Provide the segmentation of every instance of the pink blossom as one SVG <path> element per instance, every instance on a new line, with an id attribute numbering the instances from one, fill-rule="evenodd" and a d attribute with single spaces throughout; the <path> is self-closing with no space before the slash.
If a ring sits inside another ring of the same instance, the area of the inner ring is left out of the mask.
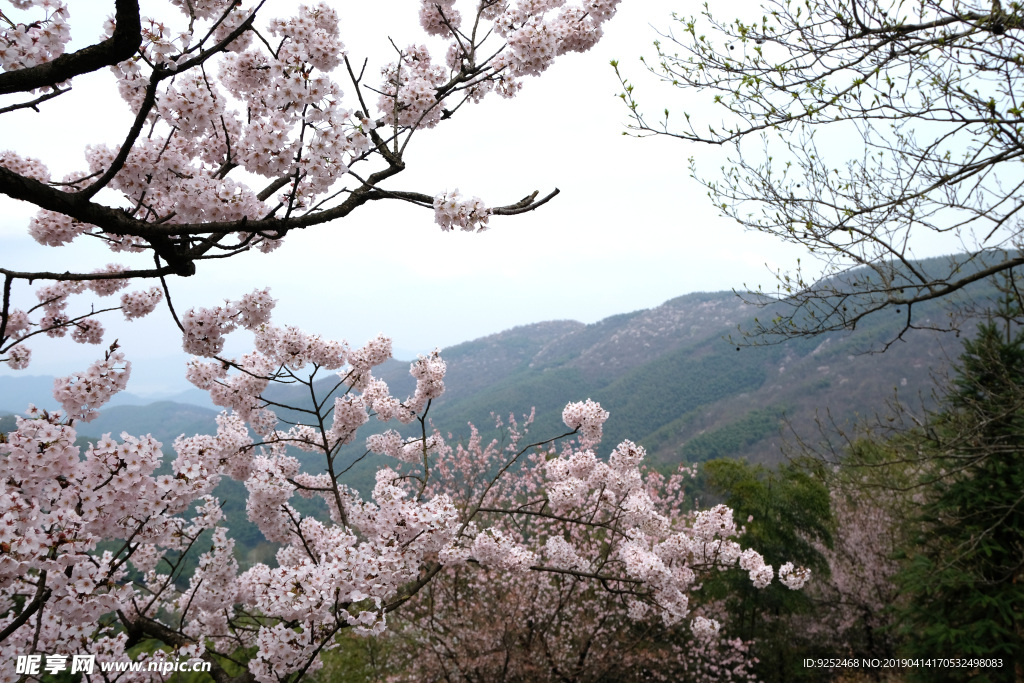
<path id="1" fill-rule="evenodd" d="M 121 307 L 126 320 L 131 320 L 145 316 L 154 311 L 163 298 L 163 294 L 159 287 L 153 287 L 146 291 L 139 291 L 126 293 L 121 296 Z"/>
<path id="2" fill-rule="evenodd" d="M 54 398 L 62 404 L 69 418 L 88 422 L 98 416 L 97 408 L 107 403 L 114 394 L 124 389 L 130 376 L 131 363 L 126 360 L 122 352 L 109 353 L 105 360 L 95 362 L 85 372 L 59 378 L 54 381 Z"/>

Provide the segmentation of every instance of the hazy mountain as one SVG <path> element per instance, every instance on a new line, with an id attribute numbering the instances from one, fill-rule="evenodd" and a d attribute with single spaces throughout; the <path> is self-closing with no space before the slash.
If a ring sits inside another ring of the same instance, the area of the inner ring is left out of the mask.
<path id="1" fill-rule="evenodd" d="M 123 430 L 134 435 L 150 434 L 164 445 L 164 452 L 168 451 L 175 438 L 182 434 L 189 436 L 197 434 L 215 434 L 217 427 L 215 419 L 218 412 L 197 406 L 165 401 L 161 401 L 143 406 L 126 405 L 113 407 L 102 410 L 99 417 L 89 423 L 81 423 L 77 425 L 79 433 L 97 436 L 110 432 L 115 439 Z"/>
<path id="2" fill-rule="evenodd" d="M 23 413 L 30 403 L 40 408 L 51 410 L 61 407 L 52 397 L 54 376 L 1 375 L 0 380 L 0 412 Z M 219 411 L 211 402 L 207 393 L 195 388 L 171 394 L 141 395 L 126 391 L 116 394 L 107 405 L 108 407 L 123 406 L 144 406 L 160 401 L 171 401 L 177 403 L 194 405 Z"/>
<path id="3" fill-rule="evenodd" d="M 495 347 L 518 346 L 526 330 L 519 328 L 443 352 L 450 369 L 445 385 L 451 387 L 431 412 L 441 429 L 465 434 L 466 421 L 485 427 L 493 423 L 490 414 L 525 413 L 534 405 L 538 414 L 532 434 L 547 437 L 561 428 L 561 409 L 569 401 L 593 398 L 610 411 L 602 453 L 626 438 L 644 444 L 658 460 L 665 462 L 731 455 L 766 460 L 777 459 L 778 427 L 783 414 L 800 430 L 813 429 L 815 414 L 830 409 L 839 420 L 882 409 L 897 387 L 902 394 L 930 393 L 933 383 L 929 368 L 942 369 L 947 357 L 958 353 L 959 341 L 951 335 L 916 332 L 884 354 L 862 354 L 874 341 L 899 331 L 897 317 L 867 325 L 853 334 L 790 341 L 782 345 L 736 349 L 721 338 L 758 313 L 741 303 L 731 292 L 690 294 L 654 308 L 575 327 L 549 339 L 521 359 L 517 367 L 504 366 L 489 383 L 474 392 L 461 389 L 457 378 L 487 365 Z"/>

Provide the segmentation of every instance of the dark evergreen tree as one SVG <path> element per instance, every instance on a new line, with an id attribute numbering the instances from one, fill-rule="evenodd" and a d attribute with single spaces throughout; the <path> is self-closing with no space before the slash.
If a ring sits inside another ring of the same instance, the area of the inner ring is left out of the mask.
<path id="1" fill-rule="evenodd" d="M 907 550 L 907 565 L 899 577 L 905 600 L 899 609 L 900 633 L 905 639 L 906 655 L 916 657 L 958 657 L 1002 660 L 1002 667 L 916 669 L 918 679 L 932 681 L 1010 682 L 1024 678 L 1024 512 L 1024 335 L 1013 321 L 1020 309 L 1009 297 L 1002 302 L 997 317 L 979 326 L 977 337 L 966 342 L 944 408 L 929 424 L 922 447 L 935 453 L 923 480 L 921 515 Z"/>

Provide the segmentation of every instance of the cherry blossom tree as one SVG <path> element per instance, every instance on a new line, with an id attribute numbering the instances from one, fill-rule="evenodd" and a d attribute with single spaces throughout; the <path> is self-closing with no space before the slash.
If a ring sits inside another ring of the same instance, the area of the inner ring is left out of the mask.
<path id="1" fill-rule="evenodd" d="M 901 600 L 895 578 L 900 567 L 897 559 L 903 539 L 895 513 L 899 508 L 892 495 L 876 491 L 874 496 L 864 491 L 834 489 L 831 493 L 833 512 L 837 521 L 832 548 L 821 546 L 820 551 L 828 562 L 830 572 L 827 579 L 820 578 L 808 587 L 808 593 L 821 604 L 818 612 L 808 621 L 807 628 L 820 639 L 844 650 L 855 652 L 859 658 L 884 658 L 895 653 L 892 607 Z"/>
<path id="2" fill-rule="evenodd" d="M 12 98 L 0 113 L 53 104 L 83 74 L 108 68 L 135 120 L 118 145 L 88 145 L 82 170 L 56 180 L 41 161 L 11 149 L 0 153 L 0 194 L 39 207 L 27 229 L 40 246 L 70 248 L 98 239 L 137 265 L 111 264 L 64 273 L 3 269 L 0 360 L 15 369 L 29 366 L 31 338 L 42 335 L 103 344 L 101 314 L 120 310 L 128 321 L 147 315 L 165 301 L 191 359 L 185 376 L 223 409 L 216 434 L 176 438 L 169 471 L 163 474 L 164 446 L 149 436 L 105 435 L 83 452 L 74 445 L 78 422 L 88 422 L 129 380 L 132 365 L 115 341 L 92 367 L 54 382 L 61 412 L 29 410 L 1 445 L 0 652 L 5 657 L 83 654 L 116 661 L 145 640 L 163 645 L 138 657 L 158 662 L 193 656 L 210 663 L 214 681 L 294 682 L 317 669 L 343 629 L 380 634 L 389 616 L 446 570 L 468 567 L 514 575 L 540 573 L 586 580 L 671 626 L 690 617 L 689 594 L 705 571 L 739 563 L 760 587 L 772 581 L 775 571 L 754 551 L 740 551 L 730 510 L 721 506 L 688 518 L 662 513 L 640 468 L 645 451 L 626 440 L 604 461 L 594 454 L 608 413 L 590 400 L 565 407 L 566 433 L 528 442 L 525 428 L 510 423 L 507 443 L 483 448 L 454 445 L 429 423 L 430 403 L 444 392 L 445 363 L 436 352 L 411 364 L 416 392 L 402 401 L 372 371 L 391 357 L 391 340 L 381 335 L 359 349 L 272 321 L 275 302 L 266 289 L 208 308 L 175 311 L 167 278 L 192 276 L 202 262 L 277 248 L 290 232 L 340 220 L 371 200 L 405 201 L 430 209 L 441 229 L 484 230 L 492 217 L 534 211 L 556 193 L 494 208 L 454 191 L 432 195 L 384 186 L 405 169 L 404 156 L 414 134 L 437 126 L 492 93 L 509 98 L 562 54 L 595 45 L 618 0 L 483 2 L 423 1 L 419 15 L 424 30 L 449 42 L 442 60 L 420 45 L 398 48 L 378 83 L 343 49 L 337 11 L 325 4 L 297 7 L 293 16 L 259 23 L 258 9 L 230 0 L 171 0 L 166 17 L 142 18 L 137 1 L 118 0 L 100 43 L 64 54 L 70 36 L 69 7 L 58 0 L 10 0 L 0 20 L 0 96 Z M 214 488 L 225 476 L 245 483 L 248 515 L 268 541 L 282 544 L 275 567 L 259 564 L 240 574 Z M 406 426 L 369 435 L 365 451 L 391 457 L 367 499 L 340 482 L 349 464 L 340 452 L 370 420 Z M 119 305 L 73 313 L 70 298 L 88 291 L 105 298 L 149 279 L 153 286 L 121 293 Z M 266 390 L 281 383 L 306 387 L 311 403 L 289 406 L 275 403 Z M 224 356 L 225 336 L 241 328 L 253 334 L 255 349 L 237 359 Z M 330 518 L 302 516 L 289 502 L 296 495 L 323 498 Z M 289 447 L 319 456 L 322 472 L 302 472 Z M 517 533 L 522 519 L 545 520 L 545 535 Z M 187 582 L 179 580 L 187 555 L 199 554 L 198 568 Z M 710 620 L 692 620 L 698 634 L 715 631 Z M 158 672 L 121 673 L 125 679 L 156 679 Z M 19 680 L 13 667 L 5 667 L 0 681 Z M 200 554 L 200 539 L 212 535 L 212 548 Z M 129 568 L 142 574 L 142 581 L 128 581 Z M 336 374 L 326 391 L 316 381 Z"/>
<path id="3" fill-rule="evenodd" d="M 581 573 L 504 572 L 471 564 L 446 568 L 400 611 L 384 642 L 389 666 L 400 671 L 396 680 L 420 681 L 433 680 L 478 682 L 667 680 L 712 682 L 754 680 L 749 643 L 727 637 L 720 627 L 721 609 L 696 592 L 690 607 L 692 617 L 670 626 L 649 605 L 623 590 Z M 520 541 L 536 537 L 550 566 L 585 571 L 594 557 L 603 558 L 603 534 L 608 527 L 589 525 L 568 525 L 554 515 L 536 515 L 526 499 L 507 495 L 492 508 L 517 511 L 510 515 L 488 511 L 491 524 Z M 670 478 L 642 469 L 643 486 L 658 513 L 682 526 L 691 526 L 696 518 L 704 522 L 725 509 L 695 515 L 688 510 L 683 484 L 696 473 L 688 468 L 683 468 Z M 483 447 L 479 439 L 473 439 L 454 461 L 459 479 L 475 479 L 471 471 L 488 461 L 497 444 Z M 557 467 L 554 450 L 531 455 L 531 464 L 516 475 L 542 486 L 541 468 Z M 594 507 L 591 500 L 579 510 L 586 515 Z"/>

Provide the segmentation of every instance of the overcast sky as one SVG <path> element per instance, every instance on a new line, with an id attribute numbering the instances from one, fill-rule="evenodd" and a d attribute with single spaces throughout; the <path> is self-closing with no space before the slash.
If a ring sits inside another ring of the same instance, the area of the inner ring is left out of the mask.
<path id="1" fill-rule="evenodd" d="M 663 138 L 638 139 L 622 136 L 628 118 L 609 59 L 619 59 L 622 71 L 640 86 L 639 100 L 650 111 L 708 111 L 708 96 L 684 92 L 652 82 L 637 58 L 654 54 L 655 28 L 669 28 L 671 11 L 698 12 L 698 4 L 653 0 L 624 0 L 600 44 L 587 54 L 563 56 L 540 78 L 527 78 L 521 95 L 510 101 L 494 96 L 414 139 L 406 159 L 408 168 L 387 187 L 434 194 L 454 187 L 493 206 L 511 203 L 537 189 L 544 195 L 557 186 L 562 194 L 540 210 L 520 216 L 492 218 L 490 231 L 480 234 L 440 232 L 431 211 L 395 202 L 377 202 L 336 223 L 289 235 L 278 251 L 201 264 L 196 277 L 169 280 L 177 309 L 212 305 L 266 285 L 279 300 L 274 320 L 360 345 L 380 331 L 390 335 L 403 355 L 451 345 L 516 326 L 551 319 L 573 319 L 589 323 L 610 315 L 653 306 L 686 293 L 775 284 L 767 267 L 792 265 L 801 252 L 719 218 L 701 186 L 687 175 L 690 155 L 710 177 L 723 162 L 722 151 Z M 130 119 L 106 71 L 75 80 L 75 90 L 41 109 L 4 115 L 1 147 L 43 159 L 56 177 L 85 167 L 81 149 L 88 143 L 118 143 Z M 369 57 L 371 75 L 390 59 L 388 36 L 399 45 L 426 42 L 440 59 L 441 42 L 428 40 L 418 25 L 416 0 L 379 0 L 356 3 L 333 1 L 342 16 L 342 37 L 354 62 Z M 129 391 L 148 393 L 182 388 L 180 336 L 163 307 L 145 320 L 129 324 L 112 315 L 103 321 L 136 365 Z M 25 233 L 32 207 L 0 198 L 0 259 L 6 268 L 89 269 L 126 259 L 84 239 L 58 250 L 39 246 Z M 85 367 L 99 352 L 66 340 L 36 342 L 30 374 L 63 374 Z M 72 50 L 96 39 L 108 2 L 71 0 Z M 286 2 L 262 9 L 260 24 L 288 12 Z M 228 350 L 246 351 L 251 339 L 238 332 Z M 156 2 L 146 14 L 167 15 Z"/>

